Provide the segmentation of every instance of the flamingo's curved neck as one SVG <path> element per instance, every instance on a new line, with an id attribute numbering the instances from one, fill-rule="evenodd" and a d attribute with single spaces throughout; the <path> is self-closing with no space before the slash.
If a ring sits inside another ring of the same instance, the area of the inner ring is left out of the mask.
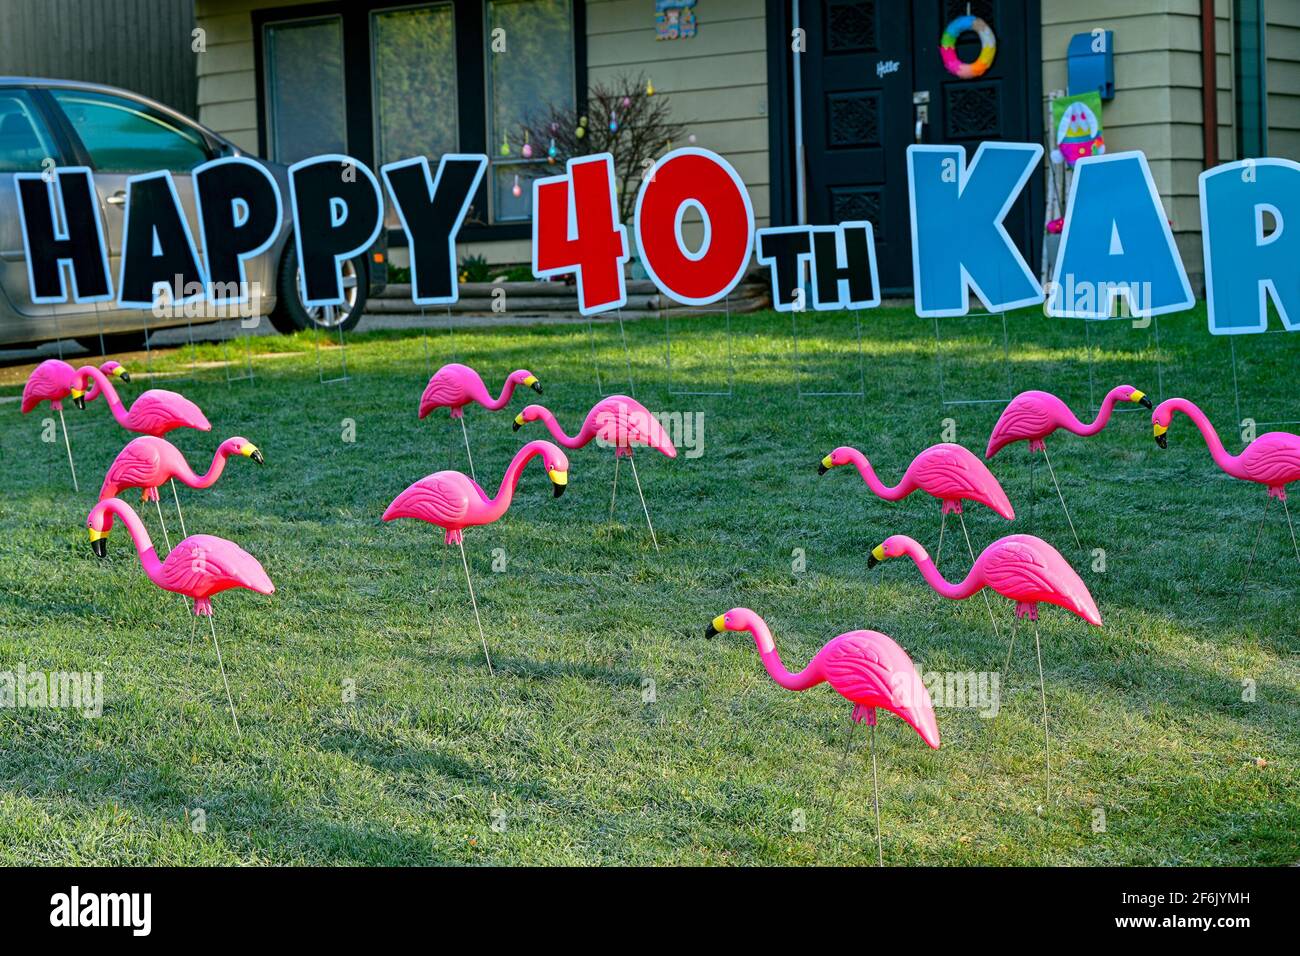
<path id="1" fill-rule="evenodd" d="M 1181 411 L 1190 418 L 1201 432 L 1212 458 L 1221 469 L 1235 477 L 1243 477 L 1239 456 L 1234 456 L 1227 452 L 1213 426 L 1204 413 L 1192 402 L 1181 399 L 1171 399 L 1169 403 L 1174 410 Z"/>
<path id="2" fill-rule="evenodd" d="M 118 507 L 114 506 L 106 509 L 121 520 L 126 526 L 136 548 L 143 568 L 151 581 L 156 581 L 162 565 L 156 554 L 152 540 L 147 530 L 135 512 L 128 507 Z"/>
<path id="3" fill-rule="evenodd" d="M 577 435 L 571 437 L 566 434 L 550 410 L 544 407 L 539 407 L 538 416 L 554 439 L 563 446 L 569 448 L 578 448 L 582 446 L 586 430 L 585 422 L 583 428 Z"/>
<path id="4" fill-rule="evenodd" d="M 489 398 L 485 390 L 483 406 L 491 410 L 498 410 L 504 407 L 509 402 L 515 388 L 515 382 L 512 376 L 508 376 L 502 388 L 500 395 L 495 399 Z"/>
<path id="5" fill-rule="evenodd" d="M 748 627 L 756 643 L 762 663 L 773 680 L 783 687 L 790 690 L 803 690 L 821 683 L 825 679 L 815 661 L 798 673 L 790 673 L 783 664 L 775 646 L 770 630 L 763 620 L 756 616 L 748 622 Z"/>
<path id="6" fill-rule="evenodd" d="M 864 481 L 875 495 L 885 500 L 896 501 L 906 497 L 912 489 L 906 476 L 898 485 L 891 487 L 880 481 L 867 457 L 856 449 L 849 449 L 849 456 Z"/>
<path id="7" fill-rule="evenodd" d="M 923 577 L 937 593 L 951 599 L 963 599 L 974 593 L 979 587 L 975 577 L 975 568 L 959 583 L 950 583 L 938 570 L 926 551 L 919 544 L 914 547 L 909 547 L 907 552 L 914 561 Z"/>
<path id="8" fill-rule="evenodd" d="M 1106 395 L 1095 419 L 1089 424 L 1078 423 L 1078 428 L 1070 429 L 1080 436 L 1089 436 L 1094 435 L 1101 431 L 1109 421 L 1118 398 L 1117 392 L 1113 390 Z"/>
<path id="9" fill-rule="evenodd" d="M 214 484 L 223 472 L 229 455 L 220 445 L 214 454 L 209 469 L 202 475 L 196 475 L 183 455 L 179 455 L 179 465 L 177 477 L 184 483 L 190 487 L 197 488 L 208 488 Z"/>
<path id="10" fill-rule="evenodd" d="M 509 508 L 523 470 L 527 463 L 541 452 L 533 442 L 519 450 L 505 471 L 496 496 L 487 502 L 491 520 L 496 520 Z"/>
<path id="11" fill-rule="evenodd" d="M 78 375 L 90 377 L 96 385 L 91 391 L 95 394 L 102 392 L 109 407 L 115 419 L 121 424 L 125 425 L 128 415 L 113 385 L 106 375 L 98 368 L 94 366 L 85 366 L 78 370 Z"/>

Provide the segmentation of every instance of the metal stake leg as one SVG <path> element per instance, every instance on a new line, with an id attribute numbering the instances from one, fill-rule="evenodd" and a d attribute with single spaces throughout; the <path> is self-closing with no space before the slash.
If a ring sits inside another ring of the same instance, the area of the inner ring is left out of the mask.
<path id="1" fill-rule="evenodd" d="M 215 649 L 223 682 L 227 696 L 232 718 L 237 734 L 242 737 L 242 733 L 237 718 L 220 650 L 216 634 L 212 616 L 208 615 L 209 626 Z"/>
<path id="2" fill-rule="evenodd" d="M 480 634 L 481 641 L 490 675 L 494 673 L 483 630 L 471 579 L 462 539 L 458 541 L 468 586 L 477 626 Z"/>
<path id="3" fill-rule="evenodd" d="M 79 493 L 79 487 L 74 465 L 67 431 L 62 410 L 60 407 L 59 412 L 60 422 L 66 449 L 71 474 L 74 486 L 74 492 Z"/>
<path id="4" fill-rule="evenodd" d="M 646 504 L 639 480 L 634 458 L 629 455 L 629 460 L 633 472 L 634 478 L 641 501 L 656 552 L 660 550 Z"/>
<path id="5" fill-rule="evenodd" d="M 1082 547 L 1058 483 L 1047 450 L 1045 442 L 1044 441 L 1043 449 L 1047 465 L 1064 511 L 1077 547 L 1082 552 Z"/>
<path id="6" fill-rule="evenodd" d="M 883 847 L 881 831 L 881 823 L 879 801 L 878 776 L 875 741 L 876 737 L 876 726 L 873 721 L 870 729 L 873 789 L 873 800 L 878 850 L 878 865 L 883 867 Z"/>
<path id="7" fill-rule="evenodd" d="M 1045 809 L 1050 803 L 1050 787 L 1051 775 L 1050 752 L 1050 739 L 1048 725 L 1048 713 L 1045 695 L 1045 685 L 1038 625 L 1036 620 L 1033 624 L 1040 682 L 1040 696 L 1042 704 L 1045 748 L 1045 772 L 1044 805 Z"/>
<path id="8" fill-rule="evenodd" d="M 468 462 L 471 472 L 471 476 L 475 482 L 477 481 L 472 458 L 472 454 L 470 450 L 466 428 L 463 415 L 459 419 L 466 449 Z"/>
<path id="9" fill-rule="evenodd" d="M 987 592 L 987 588 L 982 588 L 980 592 L 986 605 L 995 634 L 995 636 L 1000 642 L 1000 634 Z M 964 521 L 964 517 L 962 513 L 958 511 L 959 519 L 968 548 L 968 552 L 973 566 L 975 562 L 975 557 L 970 539 Z"/>

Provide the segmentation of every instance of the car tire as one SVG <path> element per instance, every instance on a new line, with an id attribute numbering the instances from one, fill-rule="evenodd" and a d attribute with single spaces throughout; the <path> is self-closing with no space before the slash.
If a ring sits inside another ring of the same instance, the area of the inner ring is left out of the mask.
<path id="1" fill-rule="evenodd" d="M 361 320 L 367 302 L 369 285 L 366 256 L 362 254 L 343 262 L 345 294 L 350 300 L 348 305 L 337 307 L 308 307 L 303 304 L 299 287 L 296 245 L 291 242 L 285 247 L 276 281 L 277 304 L 268 317 L 273 327 L 279 332 L 287 334 L 306 329 L 316 329 L 332 332 L 351 332 Z"/>
<path id="2" fill-rule="evenodd" d="M 110 355 L 127 352 L 141 351 L 145 348 L 148 333 L 145 329 L 136 331 L 115 333 L 106 333 L 102 335 L 102 344 L 103 354 Z M 101 352 L 101 336 L 97 335 L 76 337 L 76 341 L 90 353 L 98 356 Z"/>

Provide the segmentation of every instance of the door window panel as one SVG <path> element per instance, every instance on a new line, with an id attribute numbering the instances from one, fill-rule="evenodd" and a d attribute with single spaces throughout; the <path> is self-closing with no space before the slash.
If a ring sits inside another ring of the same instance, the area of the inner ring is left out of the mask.
<path id="1" fill-rule="evenodd" d="M 489 154 L 492 164 L 492 215 L 495 222 L 528 220 L 531 216 L 532 179 L 546 174 L 546 143 L 532 143 L 532 158 L 524 159 L 521 128 L 537 113 L 572 109 L 575 102 L 572 18 L 569 0 L 487 0 L 485 37 L 488 80 L 488 112 Z M 492 52 L 493 35 L 499 29 L 506 45 L 506 52 Z M 518 198 L 514 194 L 516 185 L 520 186 Z"/>
<path id="2" fill-rule="evenodd" d="M 92 164 L 98 172 L 130 173 L 163 170 L 187 172 L 212 157 L 207 143 L 198 131 L 178 123 L 136 101 L 111 95 L 87 91 L 55 89 L 51 93 L 90 155 Z"/>
<path id="3" fill-rule="evenodd" d="M 0 173 L 29 172 L 41 172 L 46 158 L 58 161 L 49 135 L 27 91 L 16 90 L 0 90 Z"/>
<path id="4" fill-rule="evenodd" d="M 417 156 L 429 156 L 434 166 L 441 155 L 458 150 L 456 57 L 454 13 L 450 2 L 425 6 L 378 11 L 372 15 L 372 63 L 374 84 L 375 150 L 378 165 Z"/>
<path id="5" fill-rule="evenodd" d="M 264 45 L 267 109 L 269 124 L 268 142 L 271 158 L 282 163 L 292 163 L 315 155 L 347 152 L 341 17 L 271 24 L 265 28 Z"/>

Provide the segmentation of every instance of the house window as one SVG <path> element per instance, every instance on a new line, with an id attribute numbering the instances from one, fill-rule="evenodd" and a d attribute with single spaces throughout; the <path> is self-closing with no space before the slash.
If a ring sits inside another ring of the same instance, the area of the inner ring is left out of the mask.
<path id="1" fill-rule="evenodd" d="M 265 36 L 266 96 L 269 156 L 278 162 L 291 163 L 318 154 L 347 152 L 342 20 L 336 16 L 312 21 L 293 21 L 268 25 Z"/>
<path id="2" fill-rule="evenodd" d="M 491 161 L 492 218 L 494 222 L 525 221 L 531 217 L 532 179 L 547 172 L 546 153 L 549 143 L 531 143 L 532 158 L 524 158 L 521 128 L 534 116 L 547 113 L 553 108 L 571 110 L 575 102 L 573 24 L 569 0 L 487 0 L 485 39 L 487 47 L 489 157 Z M 494 52 L 493 43 L 499 38 L 505 42 L 504 52 Z M 518 198 L 514 195 L 516 183 L 520 186 Z"/>
<path id="3" fill-rule="evenodd" d="M 451 2 L 373 12 L 371 29 L 375 130 L 375 162 L 379 165 L 419 155 L 435 157 L 458 149 L 455 17 Z"/>
<path id="4" fill-rule="evenodd" d="M 463 235 L 472 241 L 524 237 L 530 228 L 532 179 L 557 170 L 546 162 L 549 142 L 531 142 L 528 158 L 524 156 L 523 129 L 553 108 L 566 113 L 582 106 L 585 95 L 585 0 L 318 0 L 308 10 L 280 3 L 252 10 L 260 99 L 259 146 L 267 157 L 287 164 L 321 153 L 346 153 L 373 169 L 398 160 L 425 155 L 433 166 L 448 152 L 488 154 L 492 165 L 475 197 Z M 403 244 L 397 217 L 389 208 L 390 243 Z"/>

